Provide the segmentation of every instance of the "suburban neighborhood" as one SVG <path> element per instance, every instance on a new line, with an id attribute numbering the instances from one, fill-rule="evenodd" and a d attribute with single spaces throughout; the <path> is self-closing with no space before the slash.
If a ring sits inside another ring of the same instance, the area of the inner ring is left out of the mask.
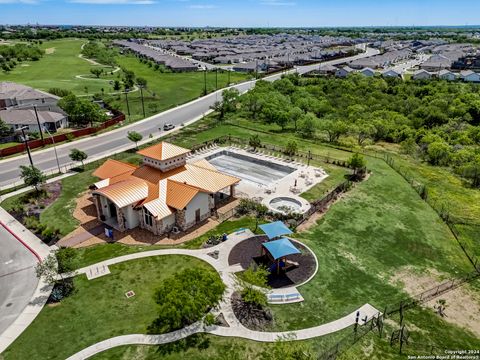
<path id="1" fill-rule="evenodd" d="M 246 3 L 212 2 L 105 1 L 3 2 L 0 43 L 0 360 L 65 359 L 200 359 L 324 360 L 375 359 L 480 359 L 480 26 L 474 25 L 480 5 L 443 1 L 377 3 L 365 0 L 340 4 L 276 0 Z"/>

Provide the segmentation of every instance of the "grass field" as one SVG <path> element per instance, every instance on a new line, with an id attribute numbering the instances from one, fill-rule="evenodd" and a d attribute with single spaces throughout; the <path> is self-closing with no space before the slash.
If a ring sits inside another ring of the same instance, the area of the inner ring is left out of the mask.
<path id="1" fill-rule="evenodd" d="M 56 87 L 69 90 L 78 95 L 85 94 L 85 88 L 87 88 L 89 93 L 100 92 L 102 87 L 107 91 L 109 90 L 108 82 L 95 80 L 87 80 L 75 78 L 75 76 L 83 74 L 88 75 L 93 66 L 85 60 L 78 57 L 80 53 L 80 49 L 85 40 L 71 39 L 63 39 L 61 40 L 45 41 L 41 46 L 42 49 L 54 49 L 48 52 L 38 61 L 27 61 L 17 65 L 15 69 L 8 73 L 0 72 L 0 81 L 10 81 L 28 85 L 41 90 L 47 91 L 51 88 Z M 105 69 L 111 69 L 106 66 Z"/>
<path id="2" fill-rule="evenodd" d="M 0 81 L 11 81 L 31 86 L 46 91 L 52 88 L 60 88 L 69 90 L 78 95 L 84 95 L 100 93 L 103 88 L 104 93 L 115 93 L 113 86 L 113 80 L 121 80 L 121 71 L 110 74 L 113 69 L 104 65 L 105 72 L 98 80 L 90 72 L 91 68 L 98 67 L 79 57 L 82 45 L 87 40 L 73 39 L 64 39 L 60 40 L 46 41 L 40 47 L 45 50 L 50 49 L 39 61 L 22 62 L 10 73 L 0 72 Z M 142 63 L 133 56 L 118 55 L 116 59 L 119 65 L 133 71 L 137 77 L 142 77 L 148 80 L 147 89 L 144 90 L 145 108 L 147 116 L 151 115 L 195 99 L 203 94 L 204 86 L 204 74 L 200 72 L 170 73 L 162 73 Z M 225 72 L 219 72 L 217 81 L 215 73 L 209 72 L 207 76 L 207 91 L 210 92 L 216 89 L 216 85 L 220 88 L 225 87 L 229 82 L 234 83 L 248 79 L 248 75 L 233 72 L 229 75 Z M 139 120 L 143 117 L 139 90 L 129 94 L 129 101 L 131 116 L 128 122 Z M 127 109 L 124 95 L 113 95 L 113 105 L 126 113 Z M 79 74 L 84 78 L 76 78 Z"/>
<path id="3" fill-rule="evenodd" d="M 200 268 L 206 271 L 214 271 L 210 266 L 199 260 L 190 257 L 189 256 L 161 256 L 130 261 L 111 266 L 111 274 L 107 276 L 88 281 L 84 275 L 75 278 L 76 292 L 56 305 L 47 305 L 27 329 L 2 355 L 2 359 L 63 359 L 92 344 L 110 337 L 124 334 L 137 333 L 146 333 L 148 327 L 156 317 L 157 306 L 154 300 L 154 292 L 163 280 L 175 273 L 188 268 Z M 136 295 L 128 300 L 125 296 L 125 292 L 134 290 Z"/>
<path id="4" fill-rule="evenodd" d="M 407 273 L 412 279 L 430 273 L 437 274 L 437 281 L 458 276 L 474 270 L 447 227 L 429 205 L 425 203 L 403 178 L 380 159 L 367 157 L 367 167 L 373 172 L 367 180 L 358 184 L 328 210 L 326 214 L 309 231 L 293 235 L 314 250 L 319 262 L 319 271 L 314 279 L 299 289 L 305 299 L 301 304 L 272 306 L 275 320 L 274 330 L 291 330 L 313 326 L 341 317 L 368 302 L 380 310 L 408 297 L 403 285 L 394 279 L 396 275 Z M 417 308 L 407 312 L 405 319 L 413 341 L 441 349 L 474 349 L 479 339 L 469 331 L 443 320 L 430 309 Z M 210 344 L 207 350 L 177 348 L 167 356 L 157 347 L 124 347 L 99 355 L 98 359 L 129 358 L 152 359 L 157 358 L 178 359 L 190 356 L 207 359 L 216 359 L 226 349 L 232 348 L 232 354 L 238 354 L 239 358 L 251 358 L 263 348 L 252 342 L 208 337 Z M 211 128 L 207 125 L 215 120 L 209 118 L 184 129 L 181 133 L 170 135 L 167 139 L 180 145 L 187 146 L 228 134 L 245 138 L 256 132 L 252 129 L 225 124 Z M 381 340 L 372 334 L 361 341 L 340 358 L 344 359 L 398 359 L 398 350 L 390 347 L 387 338 L 398 323 L 398 319 L 389 319 L 388 329 Z M 299 149 L 344 160 L 350 157 L 351 153 L 320 144 L 296 138 L 294 134 L 287 132 L 275 137 L 267 133 L 258 133 L 262 142 L 282 145 L 293 139 L 297 141 Z M 117 244 L 99 246 L 81 250 L 83 265 L 146 248 L 131 248 Z M 455 182 L 457 178 L 452 174 L 444 191 L 445 198 L 456 199 L 458 215 L 464 210 L 475 209 L 478 204 L 471 204 L 468 196 L 454 196 L 457 192 L 467 194 L 475 191 Z M 432 181 L 437 176 L 446 175 L 448 170 L 422 165 L 419 171 L 415 162 L 403 159 L 415 177 L 423 176 L 434 190 L 441 194 L 443 182 Z M 326 183 L 304 195 L 308 199 L 316 198 L 342 180 L 346 170 L 327 164 L 318 164 L 327 167 L 332 176 Z M 241 227 L 253 227 L 253 218 L 224 224 L 213 231 L 226 232 Z M 467 226 L 459 228 L 472 244 L 478 244 L 478 227 Z M 480 287 L 478 282 L 462 286 L 467 291 L 479 296 Z M 306 343 L 322 349 L 327 345 L 320 338 Z M 204 238 L 187 243 L 185 247 L 198 247 Z M 129 153 L 130 162 L 138 158 Z"/>

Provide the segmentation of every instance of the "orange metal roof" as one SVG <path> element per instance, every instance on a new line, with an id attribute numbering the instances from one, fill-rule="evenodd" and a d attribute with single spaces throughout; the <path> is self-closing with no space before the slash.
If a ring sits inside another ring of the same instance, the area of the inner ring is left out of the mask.
<path id="1" fill-rule="evenodd" d="M 156 199 L 142 205 L 157 219 L 162 219 L 172 214 L 173 213 L 169 206 L 165 204 L 163 200 L 159 198 Z"/>
<path id="2" fill-rule="evenodd" d="M 111 159 L 108 159 L 91 174 L 103 180 L 108 178 L 112 178 L 119 175 L 124 173 L 131 172 L 137 168 L 136 166 L 126 163 Z"/>
<path id="3" fill-rule="evenodd" d="M 144 149 L 137 152 L 139 154 L 153 159 L 160 160 L 165 160 L 189 153 L 191 150 L 184 148 L 165 142 L 160 143 Z"/>
<path id="4" fill-rule="evenodd" d="M 174 181 L 168 180 L 167 184 L 166 199 L 166 203 L 170 206 L 176 209 L 181 210 L 185 208 L 188 204 L 200 191 L 200 190 L 191 186 L 180 183 Z"/>
<path id="5" fill-rule="evenodd" d="M 205 191 L 213 193 L 221 190 L 231 185 L 238 183 L 240 179 L 232 176 L 221 173 L 221 172 L 208 169 L 191 164 L 185 165 L 186 171 L 181 172 L 170 177 L 168 179 L 181 183 L 196 187 Z"/>
<path id="6" fill-rule="evenodd" d="M 138 179 L 132 178 L 127 180 L 123 180 L 112 185 L 99 189 L 93 191 L 94 194 L 99 194 L 104 196 L 111 200 L 114 204 L 121 208 L 131 204 L 134 204 L 144 199 L 148 196 L 148 187 L 145 181 Z"/>
<path id="7" fill-rule="evenodd" d="M 215 171 L 218 171 L 215 166 L 210 163 L 205 159 L 200 159 L 202 160 L 197 161 L 191 164 L 193 165 L 207 169 Z"/>

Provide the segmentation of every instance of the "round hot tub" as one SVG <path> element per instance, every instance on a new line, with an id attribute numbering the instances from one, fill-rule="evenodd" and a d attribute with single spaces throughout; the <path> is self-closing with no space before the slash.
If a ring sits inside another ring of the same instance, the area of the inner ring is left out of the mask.
<path id="1" fill-rule="evenodd" d="M 284 214 L 293 213 L 299 213 L 303 214 L 310 209 L 310 203 L 301 197 L 289 195 L 276 195 L 265 198 L 263 202 L 270 210 Z"/>

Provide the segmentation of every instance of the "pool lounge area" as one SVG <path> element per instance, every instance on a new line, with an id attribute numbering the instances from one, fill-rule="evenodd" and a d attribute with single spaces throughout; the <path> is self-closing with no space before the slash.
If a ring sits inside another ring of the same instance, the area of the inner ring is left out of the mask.
<path id="1" fill-rule="evenodd" d="M 241 179 L 235 190 L 237 197 L 253 198 L 264 202 L 268 200 L 267 206 L 272 210 L 281 212 L 290 207 L 291 211 L 303 213 L 309 209 L 309 203 L 298 196 L 324 180 L 328 175 L 323 169 L 306 165 L 272 153 L 254 152 L 247 148 L 211 146 L 193 154 L 188 160 L 193 162 L 204 159 L 220 171 Z"/>

